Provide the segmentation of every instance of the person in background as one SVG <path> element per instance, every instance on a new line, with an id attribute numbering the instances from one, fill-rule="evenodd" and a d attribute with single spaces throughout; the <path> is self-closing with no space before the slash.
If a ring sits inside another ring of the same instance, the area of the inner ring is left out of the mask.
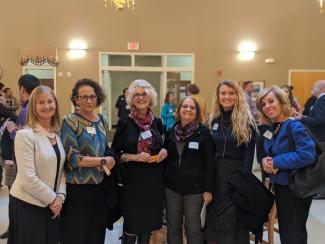
<path id="1" fill-rule="evenodd" d="M 207 211 L 205 233 L 205 239 L 210 243 L 245 244 L 249 244 L 249 232 L 240 226 L 236 206 L 234 205 L 228 206 L 231 202 L 228 182 L 231 178 L 233 172 L 239 169 L 251 171 L 254 159 L 256 135 L 257 126 L 247 103 L 242 89 L 237 82 L 229 80 L 221 80 L 217 86 L 214 94 L 213 105 L 213 119 L 211 123 L 211 132 L 216 148 L 216 158 L 217 162 L 216 167 L 215 190 L 212 203 L 208 206 Z"/>
<path id="2" fill-rule="evenodd" d="M 288 85 L 284 84 L 286 85 L 282 85 L 281 88 L 287 95 L 289 99 L 291 107 L 296 111 L 294 112 L 301 113 L 301 108 L 299 103 L 296 97 L 293 96 L 293 86 Z"/>
<path id="3" fill-rule="evenodd" d="M 254 86 L 252 81 L 244 81 L 243 84 L 243 89 L 246 100 L 249 106 L 250 111 L 252 114 L 256 122 L 258 119 L 258 114 L 255 102 L 252 99 L 252 94 L 254 91 Z"/>
<path id="4" fill-rule="evenodd" d="M 5 96 L 3 91 L 5 88 L 5 87 L 4 83 L 0 82 L 0 104 L 1 104 L 5 105 L 6 103 L 6 101 Z"/>
<path id="5" fill-rule="evenodd" d="M 130 109 L 127 104 L 126 99 L 128 92 L 128 88 L 124 88 L 123 90 L 123 94 L 119 96 L 117 100 L 115 105 L 116 111 L 116 115 L 118 118 L 119 119 L 123 117 L 128 116 L 130 112 Z"/>
<path id="6" fill-rule="evenodd" d="M 130 85 L 128 89 L 127 103 L 131 109 L 129 116 L 121 118 L 118 123 L 116 132 L 112 143 L 112 147 L 123 163 L 124 167 L 123 175 L 124 185 L 121 202 L 122 214 L 124 219 L 123 230 L 122 244 L 131 244 L 135 243 L 137 238 L 139 244 L 149 244 L 152 231 L 161 229 L 162 224 L 163 202 L 163 165 L 161 162 L 167 157 L 167 151 L 162 146 L 162 134 L 163 130 L 161 120 L 153 115 L 151 108 L 157 104 L 157 93 L 151 84 L 144 80 L 135 80 Z"/>
<path id="7" fill-rule="evenodd" d="M 67 157 L 65 167 L 67 186 L 67 197 L 61 214 L 62 226 L 61 230 L 62 234 L 61 244 L 103 244 L 105 240 L 107 214 L 106 199 L 104 184 L 104 173 L 108 174 L 115 165 L 114 155 L 108 145 L 108 134 L 109 128 L 107 118 L 100 113 L 96 113 L 96 109 L 104 102 L 106 97 L 101 86 L 95 81 L 88 79 L 82 79 L 77 82 L 72 90 L 71 99 L 73 105 L 78 107 L 78 112 L 68 114 L 64 117 L 61 130 L 61 137 Z"/>
<path id="8" fill-rule="evenodd" d="M 27 115 L 29 99 L 33 90 L 40 85 L 40 81 L 34 76 L 29 74 L 25 74 L 20 77 L 18 81 L 19 93 L 19 100 L 22 106 L 21 110 L 17 118 L 8 120 L 6 126 L 7 130 L 3 133 L 1 147 L 4 151 L 5 154 L 3 155 L 6 159 L 5 164 L 5 175 L 8 176 L 7 182 L 8 188 L 12 185 L 16 177 L 17 169 L 14 154 L 14 141 L 17 131 L 25 126 Z M 8 236 L 8 230 L 0 236 L 1 239 L 6 239 Z"/>
<path id="9" fill-rule="evenodd" d="M 19 105 L 16 98 L 13 96 L 13 92 L 12 92 L 11 88 L 8 88 L 8 87 L 3 90 L 6 100 L 6 106 L 9 110 L 15 114 L 18 109 L 19 109 Z"/>
<path id="10" fill-rule="evenodd" d="M 187 96 L 192 96 L 197 102 L 199 104 L 202 118 L 202 123 L 206 124 L 208 120 L 208 118 L 206 110 L 206 103 L 205 99 L 201 96 L 199 95 L 200 91 L 199 87 L 195 84 L 189 84 L 187 88 Z"/>
<path id="11" fill-rule="evenodd" d="M 54 244 L 59 243 L 59 217 L 66 194 L 66 190 L 65 177 L 63 167 L 65 160 L 65 153 L 60 138 L 57 134 L 60 128 L 60 120 L 58 102 L 52 89 L 46 86 L 38 86 L 31 94 L 26 126 L 25 128 L 18 131 L 15 140 L 15 153 L 18 170 L 17 176 L 10 190 L 9 203 L 9 231 L 8 244 L 27 244 L 31 243 Z"/>
<path id="12" fill-rule="evenodd" d="M 167 133 L 164 145 L 168 152 L 168 156 L 165 165 L 165 187 L 167 220 L 167 242 L 175 244 L 183 244 L 183 219 L 185 219 L 184 225 L 187 243 L 198 244 L 203 243 L 203 236 L 201 230 L 201 225 L 200 214 L 204 202 L 207 206 L 211 202 L 215 184 L 215 146 L 212 137 L 208 128 L 201 123 L 202 120 L 199 105 L 193 97 L 185 97 L 179 104 L 176 115 L 177 121 L 173 128 Z"/>
<path id="13" fill-rule="evenodd" d="M 163 107 L 162 106 L 161 112 L 161 116 L 163 124 L 166 130 L 166 131 L 172 127 L 174 125 L 175 121 L 175 104 L 174 106 L 175 95 L 173 92 L 169 91 L 166 94 Z"/>
<path id="14" fill-rule="evenodd" d="M 312 110 L 314 105 L 317 100 L 317 97 L 316 96 L 312 94 L 307 100 L 305 104 L 304 105 L 304 109 L 302 113 L 303 116 L 309 116 Z"/>
<path id="15" fill-rule="evenodd" d="M 296 120 L 291 117 L 292 112 L 290 102 L 285 92 L 276 85 L 261 91 L 257 98 L 257 107 L 261 115 L 261 122 L 272 126 L 264 135 L 264 149 L 267 156 L 262 159 L 263 169 L 268 173 L 274 188 L 279 228 L 280 239 L 282 244 L 307 244 L 307 233 L 306 224 L 312 200 L 312 198 L 308 197 L 303 199 L 295 197 L 288 185 L 289 177 L 289 170 L 298 169 L 314 163 L 316 157 L 315 144 L 304 127 L 299 120 Z M 293 141 L 294 150 L 290 141 Z"/>

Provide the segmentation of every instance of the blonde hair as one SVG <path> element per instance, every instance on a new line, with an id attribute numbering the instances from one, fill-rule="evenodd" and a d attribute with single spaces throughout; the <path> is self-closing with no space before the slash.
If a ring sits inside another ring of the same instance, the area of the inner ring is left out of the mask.
<path id="1" fill-rule="evenodd" d="M 56 105 L 55 113 L 51 119 L 51 125 L 53 129 L 53 132 L 58 133 L 60 129 L 60 118 L 59 113 L 58 102 L 56 97 L 53 91 L 50 87 L 41 85 L 41 86 L 36 87 L 31 94 L 30 98 L 29 99 L 27 117 L 26 126 L 34 129 L 36 128 L 39 121 L 38 115 L 36 109 L 37 104 L 39 100 L 40 95 L 45 93 L 48 94 L 52 95 L 55 101 Z"/>
<path id="2" fill-rule="evenodd" d="M 128 104 L 131 108 L 133 105 L 133 98 L 135 91 L 136 88 L 139 87 L 144 89 L 146 93 L 149 97 L 150 98 L 150 102 L 149 106 L 152 107 L 156 106 L 157 104 L 157 93 L 154 87 L 147 81 L 142 79 L 137 79 L 139 80 L 135 80 L 129 85 L 128 90 L 128 94 L 126 98 L 127 105 Z"/>
<path id="3" fill-rule="evenodd" d="M 271 91 L 279 102 L 282 108 L 282 112 L 286 117 L 290 117 L 294 112 L 294 110 L 292 110 L 288 95 L 279 87 L 277 86 L 272 86 L 270 87 L 262 90 L 258 95 L 256 101 L 256 105 L 260 115 L 259 123 L 262 124 L 266 124 L 270 125 L 274 122 L 269 118 L 267 117 L 263 111 L 262 101 Z"/>
<path id="4" fill-rule="evenodd" d="M 257 131 L 257 126 L 251 113 L 242 89 L 239 84 L 235 81 L 229 80 L 221 80 L 217 85 L 214 93 L 212 103 L 213 101 L 212 108 L 212 118 L 218 118 L 221 114 L 221 106 L 219 101 L 219 97 L 220 89 L 224 85 L 234 89 L 235 94 L 236 98 L 231 117 L 232 124 L 233 130 L 233 134 L 236 140 L 238 145 L 245 143 L 249 143 L 252 138 L 252 127 Z"/>

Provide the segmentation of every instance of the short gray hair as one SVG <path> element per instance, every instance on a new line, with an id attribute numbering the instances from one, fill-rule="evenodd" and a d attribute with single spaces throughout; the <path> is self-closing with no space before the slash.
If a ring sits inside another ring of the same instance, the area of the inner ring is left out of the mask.
<path id="1" fill-rule="evenodd" d="M 142 79 L 137 79 L 139 80 L 135 80 L 129 85 L 128 90 L 128 94 L 126 98 L 127 103 L 131 108 L 133 105 L 133 98 L 135 91 L 135 89 L 139 87 L 144 89 L 146 93 L 149 97 L 150 98 L 150 102 L 149 106 L 152 107 L 156 106 L 157 104 L 157 93 L 154 87 L 147 81 Z"/>

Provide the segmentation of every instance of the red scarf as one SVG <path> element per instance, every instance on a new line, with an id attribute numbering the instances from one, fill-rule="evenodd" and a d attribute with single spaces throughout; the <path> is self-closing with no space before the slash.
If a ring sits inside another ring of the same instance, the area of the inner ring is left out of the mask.
<path id="1" fill-rule="evenodd" d="M 153 134 L 152 136 L 145 139 L 142 138 L 141 134 L 147 131 L 151 131 L 151 128 L 154 118 L 152 111 L 149 108 L 145 118 L 141 117 L 139 112 L 136 108 L 132 107 L 131 112 L 129 116 L 136 124 L 139 127 L 140 131 L 140 135 L 139 135 L 137 148 L 139 153 L 143 152 L 150 153 L 150 148 L 153 143 Z"/>
<path id="2" fill-rule="evenodd" d="M 196 120 L 194 120 L 194 121 L 188 124 L 184 127 L 181 127 L 181 123 L 179 122 L 176 124 L 174 128 L 176 141 L 183 141 L 190 137 L 191 136 L 198 130 L 199 126 L 200 123 Z"/>

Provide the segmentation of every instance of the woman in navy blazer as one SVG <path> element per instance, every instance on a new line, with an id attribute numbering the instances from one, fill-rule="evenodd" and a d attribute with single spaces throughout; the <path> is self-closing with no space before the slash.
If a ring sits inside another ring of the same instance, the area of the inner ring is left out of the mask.
<path id="1" fill-rule="evenodd" d="M 291 109 L 289 100 L 285 93 L 279 87 L 273 86 L 262 91 L 257 98 L 257 107 L 260 113 L 261 122 L 270 125 L 269 129 L 262 135 L 265 137 L 264 144 L 264 149 L 267 156 L 263 158 L 262 162 L 263 168 L 270 176 L 271 181 L 274 185 L 275 197 L 278 215 L 281 244 L 307 244 L 307 235 L 306 224 L 312 199 L 311 197 L 303 199 L 295 197 L 288 186 L 289 174 L 289 170 L 302 168 L 314 162 L 316 157 L 315 148 L 315 144 L 300 121 L 291 118 Z"/>

